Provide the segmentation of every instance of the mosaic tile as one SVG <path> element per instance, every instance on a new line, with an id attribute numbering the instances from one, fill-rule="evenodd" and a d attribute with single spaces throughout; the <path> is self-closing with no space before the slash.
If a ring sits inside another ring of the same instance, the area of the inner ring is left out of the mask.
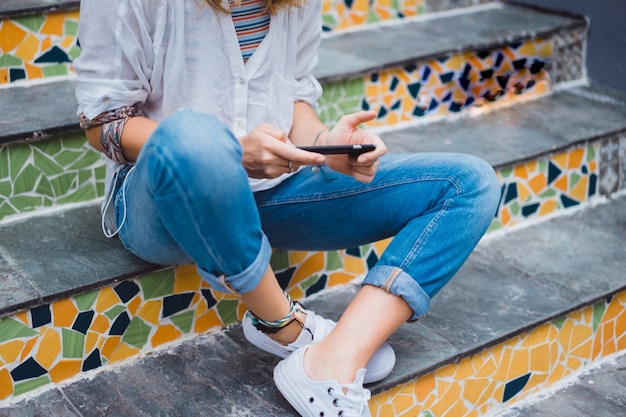
<path id="1" fill-rule="evenodd" d="M 344 82 L 330 83 L 324 86 L 324 93 L 320 101 L 320 116 L 325 123 L 333 126 L 343 114 L 364 110 L 374 110 L 378 112 L 378 117 L 367 125 L 372 127 L 390 126 L 428 116 L 444 116 L 461 112 L 496 101 L 500 103 L 515 101 L 522 93 L 525 97 L 543 95 L 552 92 L 552 78 L 546 67 L 553 57 L 553 39 L 536 39 L 510 45 L 489 51 L 456 53 L 420 61 L 397 68 L 392 68 L 373 73 L 363 78 L 356 78 Z"/>
<path id="2" fill-rule="evenodd" d="M 610 299 L 571 313 L 556 321 L 561 324 L 549 323 L 467 358 L 375 396 L 370 401 L 370 410 L 373 416 L 385 417 L 418 416 L 442 417 L 446 416 L 465 417 L 495 413 L 503 407 L 546 389 L 552 384 L 581 370 L 594 361 L 626 348 L 626 292 L 621 292 Z M 601 311 L 596 329 L 594 323 L 594 311 Z"/>
<path id="3" fill-rule="evenodd" d="M 92 200 L 102 196 L 104 188 L 104 159 L 86 143 L 83 135 L 81 133 L 53 138 L 42 142 L 5 144 L 0 146 L 0 221 L 13 215 L 25 213 L 46 207 Z"/>
<path id="4" fill-rule="evenodd" d="M 489 231 L 497 230 L 503 227 L 510 227 L 529 219 L 546 216 L 565 209 L 577 206 L 588 201 L 598 194 L 598 187 L 600 171 L 599 151 L 600 145 L 596 143 L 580 146 L 552 156 L 517 165 L 510 168 L 498 170 L 497 175 L 502 187 L 502 197 L 496 218 L 490 226 Z"/>
<path id="5" fill-rule="evenodd" d="M 25 393 L 53 382 L 57 383 L 83 372 L 127 360 L 178 340 L 185 335 L 196 334 L 222 328 L 241 319 L 245 309 L 234 296 L 212 291 L 190 264 L 174 268 L 170 268 L 79 295 L 72 298 L 60 300 L 0 320 L 0 379 L 4 378 L 11 389 L 0 391 L 0 400 Z M 368 258 L 377 257 L 386 246 L 384 241 L 377 244 L 348 250 L 320 253 L 275 251 L 271 262 L 283 268 L 276 270 L 277 275 L 283 276 L 281 283 L 294 299 L 301 299 L 332 285 L 344 284 L 353 280 L 367 269 Z"/>
<path id="6" fill-rule="evenodd" d="M 555 83 L 577 80 L 584 78 L 585 58 L 585 45 L 588 33 L 588 28 L 579 28 L 574 30 L 562 31 L 553 36 L 554 54 L 554 58 L 549 64 L 548 70 L 551 75 Z"/>
<path id="7" fill-rule="evenodd" d="M 57 12 L 41 16 L 30 16 L 11 19 L 0 20 L 0 85 L 18 81 L 30 81 L 42 78 L 67 75 L 73 72 L 72 61 L 81 53 L 76 39 L 79 15 L 77 10 L 67 12 Z"/>

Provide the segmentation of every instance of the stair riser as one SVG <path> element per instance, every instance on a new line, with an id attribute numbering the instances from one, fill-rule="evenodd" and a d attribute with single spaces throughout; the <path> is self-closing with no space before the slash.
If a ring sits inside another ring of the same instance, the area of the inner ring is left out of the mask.
<path id="1" fill-rule="evenodd" d="M 465 7 L 488 3 L 493 0 L 414 0 L 395 2 L 387 0 L 362 1 L 346 0 L 324 0 L 322 5 L 323 15 L 323 30 L 327 32 L 344 30 L 389 20 L 406 18 Z"/>
<path id="2" fill-rule="evenodd" d="M 530 220 L 536 220 L 592 202 L 602 196 L 606 197 L 626 188 L 625 178 L 626 174 L 626 132 L 622 132 L 603 139 L 574 146 L 547 156 L 541 156 L 535 159 L 510 166 L 497 167 L 496 171 L 502 188 L 502 199 L 495 219 L 488 230 L 493 231 L 514 226 Z"/>
<path id="3" fill-rule="evenodd" d="M 397 417 L 419 416 L 424 417 L 475 417 L 489 415 L 531 395 L 539 393 L 565 378 L 581 371 L 595 361 L 626 349 L 626 291 L 622 291 L 611 298 L 581 309 L 542 325 L 452 364 L 385 392 L 375 395 L 369 403 L 373 416 Z"/>
<path id="4" fill-rule="evenodd" d="M 503 192 L 500 208 L 490 228 L 491 231 L 513 226 L 528 220 L 538 219 L 566 209 L 580 206 L 602 196 L 608 196 L 626 187 L 626 131 L 611 136 L 565 149 L 550 155 L 539 156 L 529 161 L 496 168 Z M 89 201 L 102 196 L 104 185 L 104 166 L 102 157 L 86 144 L 81 132 L 38 142 L 0 145 L 0 221 L 35 212 L 46 208 Z"/>

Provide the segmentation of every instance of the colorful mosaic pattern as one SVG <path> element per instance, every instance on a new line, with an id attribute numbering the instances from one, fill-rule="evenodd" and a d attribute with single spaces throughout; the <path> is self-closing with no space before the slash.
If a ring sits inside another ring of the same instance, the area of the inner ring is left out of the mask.
<path id="1" fill-rule="evenodd" d="M 23 80 L 30 81 L 50 77 L 68 75 L 73 71 L 72 61 L 80 55 L 76 37 L 79 17 L 78 11 L 52 13 L 41 16 L 31 16 L 0 20 L 0 85 Z"/>
<path id="2" fill-rule="evenodd" d="M 23 80 L 30 81 L 50 77 L 67 75 L 73 72 L 72 62 L 80 55 L 80 48 L 76 38 L 80 11 L 55 12 L 45 15 L 20 17 L 12 19 L 0 20 L 0 85 Z M 381 21 L 411 17 L 431 11 L 437 11 L 485 2 L 485 0 L 468 0 L 451 4 L 442 1 L 410 0 L 393 1 L 389 0 L 324 0 L 323 5 L 323 30 L 328 31 L 341 30 Z"/>
<path id="3" fill-rule="evenodd" d="M 550 157 L 532 161 L 496 171 L 502 187 L 502 199 L 496 218 L 492 223 L 489 230 L 493 231 L 505 227 L 510 227 L 528 219 L 544 217 L 557 211 L 577 206 L 588 201 L 598 193 L 599 166 L 599 144 L 589 144 L 556 154 Z"/>
<path id="4" fill-rule="evenodd" d="M 149 274 L 111 286 L 37 307 L 0 320 L 0 400 L 18 396 L 51 383 L 58 383 L 84 372 L 130 359 L 182 338 L 222 328 L 241 319 L 245 310 L 234 296 L 212 291 L 196 272 L 194 267 L 186 265 Z M 294 299 L 301 299 L 329 286 L 348 283 L 364 273 L 378 260 L 378 255 L 388 245 L 386 241 L 346 251 L 319 253 L 275 251 L 271 261 L 279 280 Z"/>
<path id="5" fill-rule="evenodd" d="M 612 298 L 575 312 L 537 328 L 454 364 L 441 368 L 414 381 L 395 387 L 372 398 L 370 405 L 372 416 L 385 417 L 476 417 L 496 412 L 504 407 L 528 396 L 540 392 L 556 382 L 579 371 L 594 361 L 626 349 L 626 292 L 621 292 Z"/>
<path id="6" fill-rule="evenodd" d="M 24 142 L 0 145 L 0 221 L 5 218 L 43 208 L 70 203 L 74 203 L 92 200 L 104 194 L 104 159 L 86 143 L 83 132 L 70 135 L 66 135 L 49 140 L 31 143 Z"/>
<path id="7" fill-rule="evenodd" d="M 552 59 L 552 40 L 535 39 L 524 42 L 516 43 L 490 51 L 457 53 L 417 62 L 400 68 L 392 68 L 370 74 L 361 79 L 357 79 L 325 85 L 324 95 L 320 101 L 320 114 L 329 125 L 335 124 L 342 115 L 361 110 L 376 110 L 379 117 L 368 126 L 391 126 L 426 116 L 443 116 L 464 111 L 496 101 L 500 103 L 517 100 L 519 95 L 534 96 L 546 94 L 552 91 L 552 80 L 545 67 Z"/>

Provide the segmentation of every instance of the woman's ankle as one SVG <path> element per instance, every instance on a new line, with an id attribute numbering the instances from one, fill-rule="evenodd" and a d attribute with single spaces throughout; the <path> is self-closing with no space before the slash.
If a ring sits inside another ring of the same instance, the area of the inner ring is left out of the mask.
<path id="1" fill-rule="evenodd" d="M 306 317 L 306 312 L 298 311 L 293 321 L 275 333 L 270 334 L 266 332 L 266 335 L 275 341 L 281 344 L 286 346 L 294 342 L 298 338 L 302 331 L 306 331 L 304 325 Z"/>

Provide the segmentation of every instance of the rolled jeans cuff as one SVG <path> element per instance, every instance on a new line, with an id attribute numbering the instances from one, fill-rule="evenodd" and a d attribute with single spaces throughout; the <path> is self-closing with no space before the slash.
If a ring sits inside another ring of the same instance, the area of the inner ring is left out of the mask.
<path id="1" fill-rule="evenodd" d="M 372 285 L 380 288 L 391 294 L 398 296 L 405 300 L 413 311 L 413 315 L 409 318 L 409 322 L 417 320 L 426 314 L 430 307 L 430 297 L 416 281 L 408 274 L 399 268 L 391 266 L 377 265 L 370 270 L 363 281 L 361 285 Z"/>
<path id="2" fill-rule="evenodd" d="M 272 253 L 272 248 L 267 238 L 264 234 L 262 237 L 261 246 L 256 258 L 250 266 L 240 273 L 235 275 L 229 276 L 223 275 L 217 276 L 198 267 L 199 275 L 210 284 L 211 288 L 217 291 L 238 295 L 243 294 L 255 289 L 258 285 L 266 271 L 268 267 Z"/>

